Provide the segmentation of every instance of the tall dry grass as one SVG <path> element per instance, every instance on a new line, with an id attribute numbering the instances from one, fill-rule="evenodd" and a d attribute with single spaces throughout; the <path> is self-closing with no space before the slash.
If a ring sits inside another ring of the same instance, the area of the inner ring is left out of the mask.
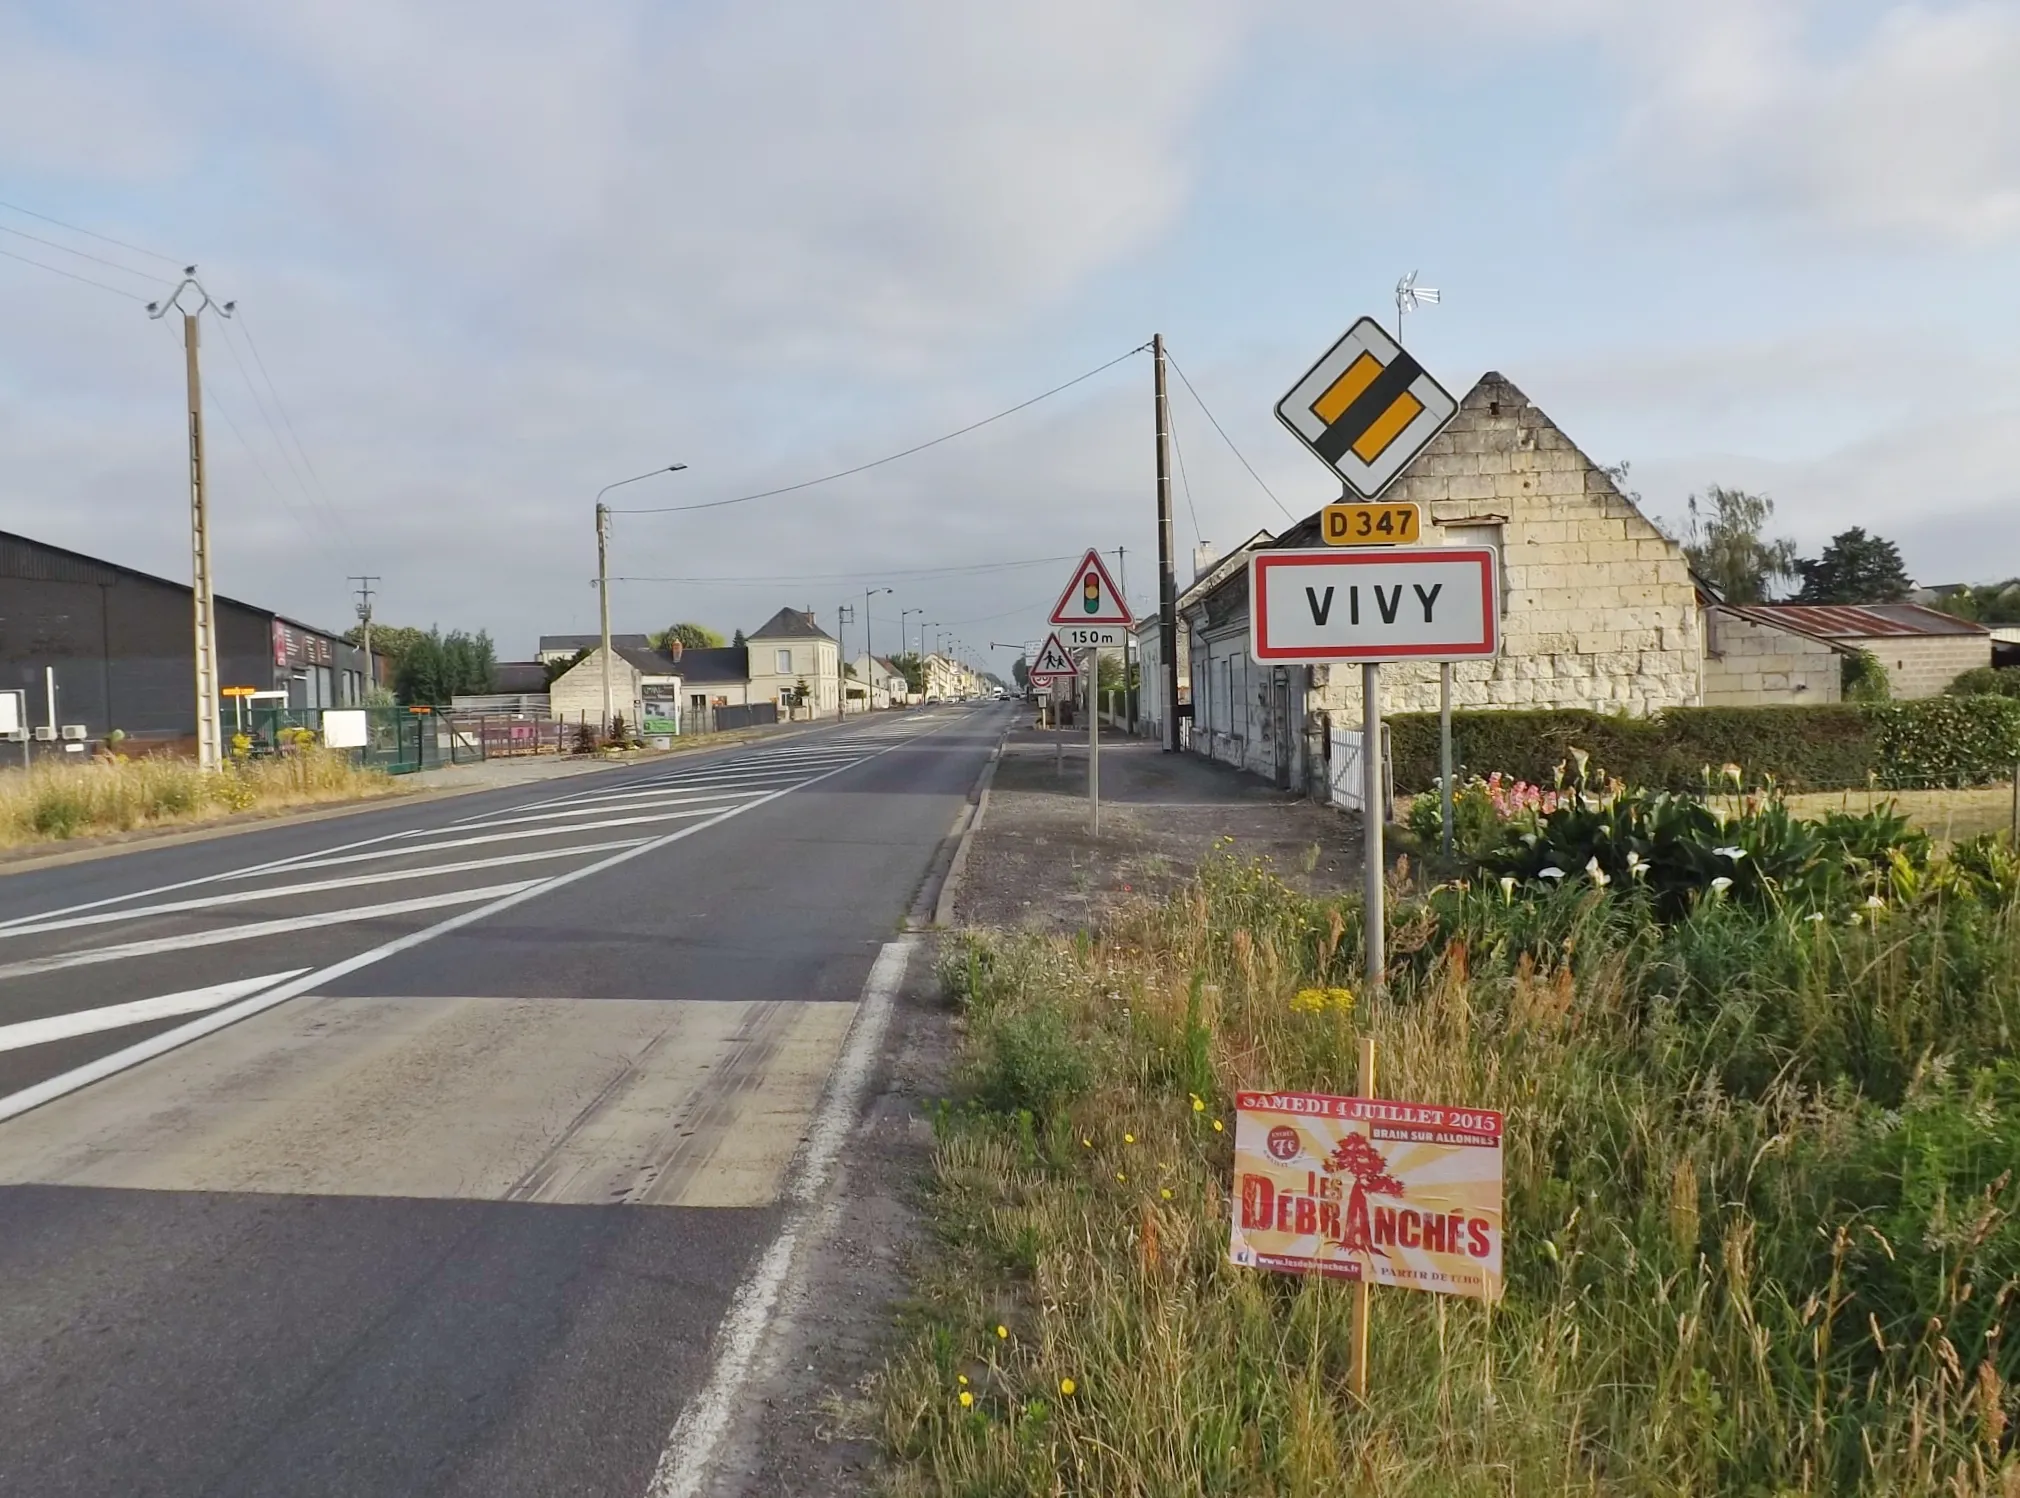
<path id="1" fill-rule="evenodd" d="M 950 960 L 947 983 L 965 1011 L 964 1100 L 941 1108 L 931 1207 L 940 1249 L 923 1282 L 916 1335 L 887 1369 L 881 1410 L 896 1494 L 1198 1494 L 2019 1495 L 2020 1347 L 2008 1331 L 2020 1280 L 2012 1169 L 2020 1165 L 2020 911 L 1950 900 L 1849 924 L 1809 922 L 1710 904 L 1667 930 L 1606 893 L 1569 889 L 1532 904 L 1471 890 L 1398 900 L 1394 988 L 1349 1012 L 1292 1004 L 1302 986 L 1347 983 L 1358 968 L 1353 907 L 1299 898 L 1263 871 L 1218 862 L 1182 898 L 1136 909 L 1094 939 L 972 938 Z M 1371 1399 L 1361 1408 L 1346 1394 L 1349 1290 L 1227 1265 L 1232 1092 L 1242 1087 L 1349 1089 L 1359 1034 L 1378 1038 L 1385 1095 L 1498 1108 L 1507 1112 L 1508 1293 L 1500 1305 L 1376 1291 Z"/>
<path id="2" fill-rule="evenodd" d="M 400 787 L 381 770 L 358 768 L 347 756 L 315 748 L 304 748 L 269 758 L 228 764 L 215 773 L 205 773 L 189 761 L 170 758 L 98 758 L 83 763 L 45 762 L 23 770 L 0 771 L 0 849 L 155 826 L 194 824 L 238 813 L 347 801 L 397 793 Z"/>

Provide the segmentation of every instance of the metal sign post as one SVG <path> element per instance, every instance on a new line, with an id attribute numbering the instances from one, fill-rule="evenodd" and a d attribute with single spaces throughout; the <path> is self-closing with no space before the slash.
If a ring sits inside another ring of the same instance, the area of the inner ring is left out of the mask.
<path id="1" fill-rule="evenodd" d="M 1452 662 L 1441 662 L 1440 730 L 1442 853 L 1447 860 L 1452 858 L 1454 850 L 1454 759 L 1452 721 Z"/>
<path id="2" fill-rule="evenodd" d="M 1090 649 L 1087 654 L 1087 687 L 1089 730 L 1089 753 L 1088 786 L 1091 834 L 1097 838 L 1100 833 L 1099 774 L 1098 649 Z"/>
<path id="3" fill-rule="evenodd" d="M 1363 777 L 1364 877 L 1364 937 L 1366 953 L 1365 972 L 1367 988 L 1371 993 L 1381 986 L 1385 972 L 1385 877 L 1382 755 L 1381 750 L 1382 718 L 1380 664 L 1370 661 L 1362 666 L 1363 716 L 1362 762 Z"/>

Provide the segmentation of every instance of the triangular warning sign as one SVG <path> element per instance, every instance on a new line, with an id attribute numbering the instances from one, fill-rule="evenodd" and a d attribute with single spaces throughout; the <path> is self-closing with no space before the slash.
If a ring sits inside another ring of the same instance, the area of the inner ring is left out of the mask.
<path id="1" fill-rule="evenodd" d="M 1049 618 L 1050 623 L 1064 625 L 1112 625 L 1128 627 L 1134 623 L 1131 612 L 1096 551 L 1091 548 L 1077 568 Z"/>
<path id="2" fill-rule="evenodd" d="M 1056 633 L 1049 635 L 1037 657 L 1027 669 L 1030 676 L 1052 678 L 1077 676 L 1078 669 L 1071 655 L 1062 644 Z"/>

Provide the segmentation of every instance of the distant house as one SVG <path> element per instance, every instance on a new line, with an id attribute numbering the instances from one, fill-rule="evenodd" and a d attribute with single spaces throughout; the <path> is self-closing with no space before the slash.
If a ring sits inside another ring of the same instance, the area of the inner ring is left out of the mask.
<path id="1" fill-rule="evenodd" d="M 1152 612 L 1136 626 L 1137 657 L 1140 667 L 1138 733 L 1162 741 L 1164 734 L 1164 673 L 1161 668 L 1162 646 L 1159 614 Z M 1182 621 L 1199 598 L 1222 583 L 1245 564 L 1249 553 L 1273 542 L 1274 534 L 1263 528 L 1223 556 L 1215 557 L 1203 547 L 1195 555 L 1196 572 L 1192 582 L 1177 595 L 1177 615 Z M 1182 723 L 1191 700 L 1190 631 L 1181 625 L 1177 632 L 1177 677 Z"/>
<path id="2" fill-rule="evenodd" d="M 1714 707 L 1841 702 L 1844 664 L 1852 649 L 1805 625 L 1800 619 L 1775 613 L 1771 606 L 1732 604 L 1718 601 L 1702 588 L 1699 595 L 1705 653 L 1701 704 Z"/>
<path id="3" fill-rule="evenodd" d="M 1861 650 L 1872 654 L 1886 671 L 1892 696 L 1900 700 L 1938 696 L 1962 672 L 1993 663 L 1993 636 L 1985 626 L 1917 604 L 1815 605 L 1776 603 L 1749 606 L 1746 614 L 1828 642 L 1842 650 Z"/>
<path id="4" fill-rule="evenodd" d="M 613 646 L 609 673 L 611 706 L 633 729 L 677 733 L 682 704 L 683 677 L 680 665 L 670 653 L 650 649 Z M 602 723 L 604 708 L 604 680 L 603 655 L 598 645 L 549 685 L 550 716 L 564 722 Z M 654 730 L 653 723 L 669 726 Z"/>
<path id="5" fill-rule="evenodd" d="M 535 659 L 543 665 L 569 661 L 583 651 L 597 648 L 601 643 L 601 632 L 588 634 L 541 635 Z M 654 648 L 645 634 L 613 634 L 611 640 L 613 647 L 638 650 L 650 650 Z"/>
<path id="6" fill-rule="evenodd" d="M 872 710 L 881 710 L 903 704 L 909 699 L 909 688 L 906 677 L 886 658 L 859 655 L 851 664 L 853 675 L 846 684 L 852 695 L 849 700 L 849 711 L 860 711 L 866 706 Z"/>
<path id="7" fill-rule="evenodd" d="M 835 716 L 839 699 L 839 644 L 820 627 L 811 611 L 785 608 L 747 636 L 749 702 L 775 702 L 787 716 L 813 717 Z"/>
<path id="8" fill-rule="evenodd" d="M 492 691 L 484 694 L 458 694 L 452 698 L 451 709 L 458 713 L 504 714 L 540 718 L 550 717 L 551 709 L 547 666 L 537 660 L 524 662 L 499 662 L 494 665 Z"/>
<path id="9" fill-rule="evenodd" d="M 668 648 L 681 671 L 688 710 L 696 715 L 716 709 L 744 707 L 749 701 L 748 646 L 684 649 L 676 642 Z"/>

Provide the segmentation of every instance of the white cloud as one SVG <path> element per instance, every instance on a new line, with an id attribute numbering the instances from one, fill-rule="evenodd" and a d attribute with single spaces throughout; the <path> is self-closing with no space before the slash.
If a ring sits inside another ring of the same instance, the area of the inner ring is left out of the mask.
<path id="1" fill-rule="evenodd" d="M 1612 32 L 1644 87 L 1642 101 L 1628 117 L 1618 168 L 1639 181 L 1647 197 L 1680 208 L 1729 210 L 1815 233 L 1970 247 L 2009 241 L 2020 234 L 2020 9 L 2009 3 L 1894 6 L 1860 34 L 1842 38 L 1825 26 L 1845 20 L 1841 11 L 1782 0 L 1669 8 L 1666 20 L 1644 15 Z"/>

